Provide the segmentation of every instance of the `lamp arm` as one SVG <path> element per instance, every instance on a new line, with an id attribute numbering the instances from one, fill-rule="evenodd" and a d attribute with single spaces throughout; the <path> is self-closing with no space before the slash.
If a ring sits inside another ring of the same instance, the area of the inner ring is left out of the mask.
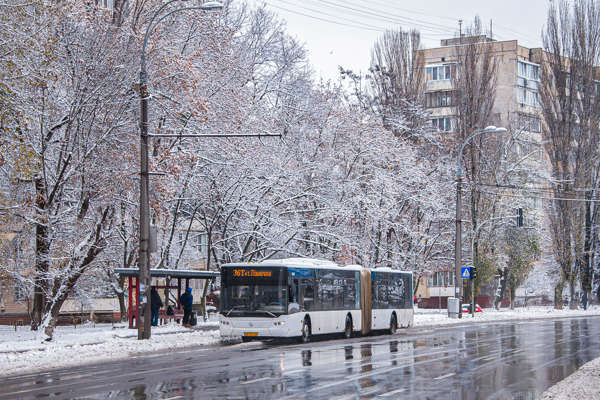
<path id="1" fill-rule="evenodd" d="M 151 32 L 155 29 L 157 25 L 160 21 L 158 21 L 155 25 L 154 23 L 155 19 L 160 15 L 163 10 L 171 4 L 177 2 L 181 1 L 182 0 L 172 0 L 162 5 L 153 15 L 149 23 L 145 33 L 144 38 L 142 50 L 142 53 L 145 53 L 147 42 Z"/>
<path id="2" fill-rule="evenodd" d="M 146 48 L 151 32 L 165 19 L 171 15 L 180 12 L 190 10 L 205 10 L 204 6 L 199 6 L 178 8 L 170 11 L 164 15 L 154 22 L 162 10 L 164 10 L 166 6 L 175 2 L 181 1 L 183 0 L 171 0 L 164 5 L 156 12 L 152 18 L 146 31 L 143 43 L 141 57 L 141 65 L 140 80 L 141 86 L 145 86 L 147 78 L 146 67 Z"/>

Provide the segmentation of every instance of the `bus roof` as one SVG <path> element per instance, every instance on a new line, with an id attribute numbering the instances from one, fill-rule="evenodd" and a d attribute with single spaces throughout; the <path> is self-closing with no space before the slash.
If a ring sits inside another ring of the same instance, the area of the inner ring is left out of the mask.
<path id="1" fill-rule="evenodd" d="M 376 268 L 371 268 L 370 270 L 374 272 L 384 272 L 399 273 L 403 273 L 412 274 L 412 271 L 406 271 L 394 269 L 387 267 L 380 267 Z"/>
<path id="2" fill-rule="evenodd" d="M 267 260 L 254 263 L 230 263 L 222 265 L 222 267 L 243 266 L 267 266 L 313 268 L 325 268 L 353 270 L 360 270 L 363 268 L 359 265 L 351 265 L 341 266 L 333 261 L 298 257 L 299 258 L 291 258 Z"/>
<path id="3" fill-rule="evenodd" d="M 259 266 L 290 267 L 313 268 L 326 268 L 350 270 L 359 270 L 368 269 L 361 266 L 362 265 L 352 264 L 342 266 L 332 261 L 326 260 L 296 257 L 298 258 L 291 258 L 267 260 L 253 263 L 230 263 L 222 265 L 222 267 Z M 412 271 L 403 271 L 397 270 L 387 267 L 382 267 L 378 268 L 369 268 L 369 270 L 377 272 L 408 273 L 412 274 Z"/>

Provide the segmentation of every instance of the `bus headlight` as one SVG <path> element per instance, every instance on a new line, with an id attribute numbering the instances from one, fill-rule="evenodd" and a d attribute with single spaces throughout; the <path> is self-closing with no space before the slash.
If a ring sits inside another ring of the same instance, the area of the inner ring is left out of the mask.
<path id="1" fill-rule="evenodd" d="M 224 325 L 230 325 L 230 322 L 229 321 L 221 320 L 220 323 Z"/>
<path id="2" fill-rule="evenodd" d="M 285 321 L 277 321 L 279 322 L 274 322 L 274 325 L 277 326 L 281 326 L 285 325 Z"/>

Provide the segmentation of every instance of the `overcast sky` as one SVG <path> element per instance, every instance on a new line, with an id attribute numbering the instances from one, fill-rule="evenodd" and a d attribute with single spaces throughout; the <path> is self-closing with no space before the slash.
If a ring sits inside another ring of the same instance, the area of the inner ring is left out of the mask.
<path id="1" fill-rule="evenodd" d="M 371 47 L 384 30 L 400 27 L 404 29 L 415 28 L 420 30 L 425 47 L 438 47 L 440 39 L 457 36 L 459 19 L 463 19 L 463 26 L 471 24 L 475 16 L 479 15 L 485 27 L 489 29 L 491 19 L 494 40 L 518 40 L 520 44 L 529 47 L 541 47 L 541 32 L 545 23 L 549 0 L 403 0 L 249 0 L 250 3 L 265 3 L 269 9 L 276 13 L 287 22 L 287 31 L 306 45 L 310 59 L 317 74 L 326 78 L 337 78 L 338 65 L 357 71 L 364 71 L 368 68 Z"/>

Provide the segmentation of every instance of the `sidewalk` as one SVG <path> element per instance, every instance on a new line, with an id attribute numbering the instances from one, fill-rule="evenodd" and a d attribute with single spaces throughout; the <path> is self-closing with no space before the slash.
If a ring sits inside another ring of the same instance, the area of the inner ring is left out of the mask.
<path id="1" fill-rule="evenodd" d="M 572 374 L 548 389 L 538 398 L 541 400 L 568 400 L 600 399 L 600 357 L 585 364 Z"/>

